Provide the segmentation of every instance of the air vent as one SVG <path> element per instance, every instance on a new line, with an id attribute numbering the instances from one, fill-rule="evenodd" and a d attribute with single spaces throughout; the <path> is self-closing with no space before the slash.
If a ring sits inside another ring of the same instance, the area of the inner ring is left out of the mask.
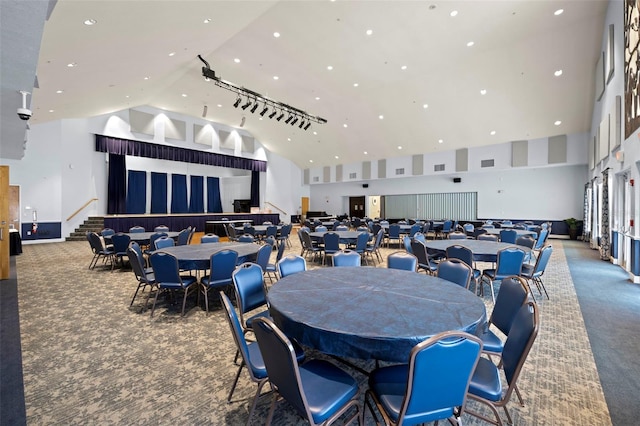
<path id="1" fill-rule="evenodd" d="M 313 178 L 313 182 L 319 182 L 319 178 L 318 176 L 314 176 Z"/>
<path id="2" fill-rule="evenodd" d="M 395 174 L 398 175 L 404 175 L 405 173 L 405 169 L 403 168 L 399 168 L 395 170 Z"/>
<path id="3" fill-rule="evenodd" d="M 481 160 L 481 168 L 494 167 L 494 159 L 490 159 L 488 160 Z"/>
<path id="4" fill-rule="evenodd" d="M 434 172 L 438 172 L 445 171 L 445 164 L 438 164 L 434 165 Z"/>
<path id="5" fill-rule="evenodd" d="M 357 173 L 353 172 L 355 173 L 350 173 L 349 175 L 349 179 L 356 179 L 357 177 Z"/>

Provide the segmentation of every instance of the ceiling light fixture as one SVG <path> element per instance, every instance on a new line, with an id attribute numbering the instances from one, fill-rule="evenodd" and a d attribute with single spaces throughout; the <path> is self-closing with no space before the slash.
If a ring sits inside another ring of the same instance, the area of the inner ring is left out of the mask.
<path id="1" fill-rule="evenodd" d="M 554 73 L 555 76 L 558 77 L 562 75 L 563 74 L 563 70 L 559 69 L 561 70 L 556 70 Z"/>
<path id="2" fill-rule="evenodd" d="M 305 127 L 304 128 L 305 131 L 308 130 L 311 125 L 311 121 L 308 121 Z"/>
<path id="3" fill-rule="evenodd" d="M 554 14 L 556 16 L 557 16 L 561 15 L 564 11 L 563 9 L 559 9 L 555 11 Z"/>
<path id="4" fill-rule="evenodd" d="M 246 110 L 249 106 L 253 105 L 251 112 L 257 111 L 259 101 L 263 103 L 263 109 L 260 115 L 267 114 L 268 108 L 272 108 L 272 112 L 268 118 L 274 118 L 277 110 L 281 111 L 276 120 L 278 121 L 282 120 L 285 114 L 289 114 L 288 121 L 284 121 L 288 124 L 296 117 L 296 121 L 301 120 L 307 123 L 305 130 L 309 127 L 312 122 L 323 124 L 327 123 L 327 120 L 321 117 L 310 114 L 305 111 L 282 102 L 277 101 L 273 99 L 251 90 L 222 79 L 216 75 L 215 71 L 211 69 L 208 62 L 200 55 L 197 57 L 203 62 L 202 75 L 206 81 L 212 81 L 217 86 L 232 92 L 236 94 L 237 98 L 233 106 L 237 108 L 242 101 L 242 97 L 246 97 L 246 102 L 241 109 Z"/>
<path id="5" fill-rule="evenodd" d="M 298 122 L 298 118 L 297 115 L 291 123 L 292 126 L 296 124 Z"/>
<path id="6" fill-rule="evenodd" d="M 285 121 L 286 124 L 289 124 L 292 120 L 294 116 L 290 114 L 288 118 Z"/>
<path id="7" fill-rule="evenodd" d="M 301 129 L 304 127 L 305 123 L 304 119 L 302 120 L 301 121 L 299 127 Z"/>
<path id="8" fill-rule="evenodd" d="M 260 112 L 260 116 L 264 116 L 267 112 L 268 110 L 268 106 L 265 104 L 262 111 Z"/>
<path id="9" fill-rule="evenodd" d="M 91 26 L 96 24 L 98 22 L 94 19 L 88 19 L 84 21 L 84 24 L 88 26 Z"/>

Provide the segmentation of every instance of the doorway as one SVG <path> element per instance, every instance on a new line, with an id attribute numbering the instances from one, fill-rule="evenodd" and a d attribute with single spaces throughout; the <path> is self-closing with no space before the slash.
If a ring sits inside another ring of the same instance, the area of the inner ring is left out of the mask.
<path id="1" fill-rule="evenodd" d="M 349 216 L 352 217 L 364 218 L 365 214 L 365 196 L 358 196 L 356 197 L 349 197 Z"/>
<path id="2" fill-rule="evenodd" d="M 9 228 L 14 229 L 21 230 L 20 223 L 20 187 L 16 185 L 9 185 Z"/>

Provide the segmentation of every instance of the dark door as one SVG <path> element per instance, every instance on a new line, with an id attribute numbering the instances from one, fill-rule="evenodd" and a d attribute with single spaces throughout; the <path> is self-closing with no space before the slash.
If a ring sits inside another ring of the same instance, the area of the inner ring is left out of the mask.
<path id="1" fill-rule="evenodd" d="M 356 217 L 363 218 L 365 215 L 365 196 L 360 196 L 356 197 L 349 197 L 349 213 L 350 217 Z"/>

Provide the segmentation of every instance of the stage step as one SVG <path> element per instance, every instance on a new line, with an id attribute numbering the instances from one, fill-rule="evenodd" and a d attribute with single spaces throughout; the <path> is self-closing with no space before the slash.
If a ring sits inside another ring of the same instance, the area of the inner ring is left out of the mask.
<path id="1" fill-rule="evenodd" d="M 100 232 L 104 227 L 104 217 L 89 217 L 73 232 L 64 240 L 69 241 L 86 241 L 86 232 Z"/>

